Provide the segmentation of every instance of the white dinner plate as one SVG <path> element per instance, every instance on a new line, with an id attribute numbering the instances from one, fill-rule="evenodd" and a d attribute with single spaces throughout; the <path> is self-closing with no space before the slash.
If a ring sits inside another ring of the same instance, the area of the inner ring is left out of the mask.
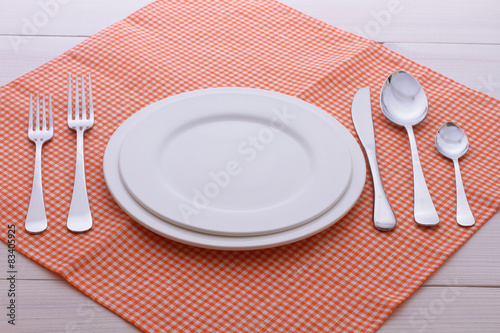
<path id="1" fill-rule="evenodd" d="M 127 190 L 121 179 L 119 172 L 119 159 L 121 148 L 129 133 L 133 132 L 136 126 L 149 116 L 145 108 L 129 118 L 118 128 L 109 141 L 104 158 L 104 174 L 107 185 L 116 202 L 133 218 L 142 225 L 157 233 L 166 237 L 183 243 L 207 248 L 229 250 L 245 250 L 266 248 L 290 243 L 310 236 L 323 230 L 332 225 L 344 216 L 352 207 L 359 198 L 365 183 L 366 169 L 363 155 L 356 141 L 345 127 L 324 111 L 299 99 L 274 92 L 245 88 L 215 88 L 190 92 L 170 97 L 168 99 L 181 99 L 195 97 L 200 94 L 245 92 L 256 93 L 288 99 L 294 103 L 301 103 L 306 107 L 313 109 L 328 123 L 332 130 L 345 144 L 350 153 L 351 158 L 352 172 L 351 180 L 343 196 L 325 213 L 313 220 L 294 228 L 270 234 L 251 236 L 226 236 L 203 233 L 184 228 L 164 220 L 152 213 L 137 202 Z"/>
<path id="2" fill-rule="evenodd" d="M 147 106 L 143 111 L 149 114 L 130 131 L 122 144 L 119 161 L 119 168 L 122 181 L 128 191 L 142 206 L 161 218 L 179 226 L 200 232 L 229 236 L 253 236 L 280 232 L 307 223 L 329 210 L 343 195 L 351 180 L 352 166 L 349 150 L 330 125 L 309 104 L 282 94 L 270 93 L 255 89 L 211 89 L 192 94 L 183 94 L 175 98 L 168 98 Z"/>

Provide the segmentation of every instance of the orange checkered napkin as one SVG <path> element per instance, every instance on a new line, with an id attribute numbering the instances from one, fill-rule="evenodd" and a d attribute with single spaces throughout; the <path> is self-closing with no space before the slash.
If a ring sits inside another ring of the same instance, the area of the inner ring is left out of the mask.
<path id="1" fill-rule="evenodd" d="M 406 298 L 498 209 L 500 204 L 500 178 L 499 147 L 500 102 L 464 86 L 396 54 L 376 43 L 339 30 L 274 1 L 207 1 L 157 1 L 104 30 L 55 59 L 0 89 L 0 121 L 2 125 L 0 157 L 1 235 L 5 241 L 8 222 L 17 226 L 17 249 L 42 265 L 58 273 L 87 295 L 146 332 L 373 332 L 398 304 Z M 382 233 L 372 227 L 372 185 L 370 176 L 357 205 L 339 222 L 325 231 L 300 242 L 267 250 L 235 252 L 200 249 L 163 238 L 136 223 L 119 208 L 106 188 L 102 168 L 103 156 L 108 139 L 124 120 L 148 104 L 185 91 L 222 86 L 241 86 L 272 90 L 298 97 L 328 111 L 355 135 L 350 115 L 350 105 L 357 88 L 368 86 L 372 91 L 372 105 L 381 172 L 399 223 L 394 232 Z M 413 183 L 408 140 L 404 129 L 390 124 L 381 114 L 377 93 L 388 75 L 399 68 L 409 71 L 422 83 L 429 98 L 429 116 L 415 130 L 424 171 L 441 220 L 440 226 L 432 229 L 418 227 L 413 220 Z M 96 121 L 95 126 L 86 136 L 86 154 L 88 190 L 95 224 L 91 232 L 73 235 L 64 227 L 71 196 L 76 138 L 65 122 L 67 73 L 92 74 Z M 34 147 L 26 137 L 29 92 L 51 92 L 53 96 L 55 130 L 54 139 L 44 147 L 44 180 L 49 229 L 41 235 L 28 235 L 22 230 L 30 193 L 34 160 Z M 455 189 L 452 163 L 439 155 L 433 145 L 435 132 L 444 121 L 455 121 L 466 131 L 471 143 L 471 151 L 460 161 L 467 193 L 477 224 L 471 228 L 458 227 L 455 221 Z"/>

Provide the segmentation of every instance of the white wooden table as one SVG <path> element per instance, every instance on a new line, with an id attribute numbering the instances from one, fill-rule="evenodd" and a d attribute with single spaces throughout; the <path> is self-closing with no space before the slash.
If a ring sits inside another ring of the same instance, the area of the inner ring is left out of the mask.
<path id="1" fill-rule="evenodd" d="M 421 1 L 387 0 L 281 0 L 286 4 L 330 24 L 380 42 L 399 53 L 468 86 L 500 99 L 500 2 L 493 0 L 466 1 L 462 0 Z M 407 300 L 397 308 L 378 332 L 482 332 L 500 333 L 500 212 L 487 223 Z M 98 31 L 119 20 L 151 1 L 145 0 L 42 0 L 38 1 L 18 0 L 0 0 L 0 85 L 5 84 L 62 53 Z M 8 325 L 6 314 L 8 282 L 4 277 L 0 283 L 0 332 L 137 332 L 138 330 L 110 311 L 89 299 L 60 277 L 18 254 L 17 311 L 16 327 Z M 0 274 L 3 278 L 7 273 L 7 246 L 0 244 Z"/>

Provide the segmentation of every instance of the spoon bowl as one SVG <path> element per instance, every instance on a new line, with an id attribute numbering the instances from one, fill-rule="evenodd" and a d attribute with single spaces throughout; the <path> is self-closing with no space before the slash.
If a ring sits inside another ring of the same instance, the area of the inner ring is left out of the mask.
<path id="1" fill-rule="evenodd" d="M 403 70 L 399 70 L 391 74 L 386 80 L 381 91 L 380 103 L 383 114 L 392 122 L 400 126 L 404 126 L 408 134 L 410 145 L 413 167 L 414 191 L 414 215 L 416 223 L 423 226 L 436 226 L 439 222 L 439 218 L 426 184 L 418 154 L 416 142 L 413 130 L 413 126 L 421 122 L 427 116 L 428 108 L 428 103 L 426 95 L 422 87 L 416 79 L 409 73 Z"/>
<path id="2" fill-rule="evenodd" d="M 426 117 L 428 110 L 428 103 L 426 95 L 422 87 L 416 79 L 410 73 L 400 70 L 391 74 L 386 80 L 383 86 L 381 94 L 381 106 L 383 114 L 392 122 L 398 125 L 405 126 L 413 126 L 421 122 Z"/>
<path id="3" fill-rule="evenodd" d="M 437 133 L 435 140 L 437 150 L 443 155 L 451 159 L 457 159 L 461 157 L 468 151 L 469 145 L 467 137 L 464 132 L 459 126 L 452 122 L 447 122 L 441 126 Z"/>
<path id="4" fill-rule="evenodd" d="M 475 220 L 467 200 L 460 171 L 458 160 L 461 157 L 468 151 L 469 143 L 465 133 L 459 126 L 452 122 L 447 122 L 441 126 L 436 135 L 435 141 L 437 150 L 443 155 L 453 160 L 455 172 L 457 199 L 457 216 L 456 214 L 457 223 L 462 226 L 467 227 L 471 226 L 475 224 Z"/>

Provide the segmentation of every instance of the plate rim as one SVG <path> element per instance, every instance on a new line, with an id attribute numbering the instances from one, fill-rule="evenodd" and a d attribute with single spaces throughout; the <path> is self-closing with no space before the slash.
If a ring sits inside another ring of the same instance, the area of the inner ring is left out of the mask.
<path id="1" fill-rule="evenodd" d="M 146 209 L 163 220 L 183 228 L 203 233 L 232 237 L 241 236 L 255 236 L 276 233 L 295 228 L 311 221 L 329 211 L 343 196 L 350 185 L 352 177 L 352 160 L 349 150 L 337 133 L 309 104 L 299 103 L 285 95 L 263 94 L 259 91 L 234 90 L 229 94 L 224 92 L 224 98 L 220 98 L 221 94 L 192 94 L 177 98 L 167 98 L 145 107 L 139 111 L 149 113 L 137 122 L 122 141 L 118 161 L 119 170 L 122 183 L 132 197 Z M 144 159 L 151 161 L 157 159 L 151 155 L 152 150 L 169 135 L 204 116 L 217 119 L 234 109 L 233 115 L 242 118 L 257 117 L 268 123 L 277 116 L 266 108 L 266 103 L 280 103 L 289 112 L 298 116 L 302 120 L 286 126 L 307 142 L 315 159 L 315 168 L 305 186 L 292 193 L 292 201 L 286 200 L 273 209 L 268 206 L 263 206 L 252 211 L 233 211 L 221 214 L 210 210 L 204 213 L 203 225 L 200 219 L 185 222 L 174 204 L 165 205 L 164 200 L 190 205 L 189 197 L 179 198 L 172 192 L 165 192 L 158 182 L 152 181 L 150 175 L 154 170 L 142 171 L 152 166 L 143 163 Z M 180 114 L 163 111 L 170 109 L 179 111 L 190 106 L 207 105 L 207 95 L 213 106 L 206 109 L 206 113 L 197 107 L 186 113 Z M 240 101 L 251 98 L 256 107 L 250 109 Z M 153 141 L 148 133 L 159 133 L 159 125 L 162 131 Z M 330 179 L 330 185 L 326 186 L 323 176 Z M 246 224 L 233 224 L 237 220 L 244 220 Z M 337 156 L 345 156 L 339 164 Z M 332 141 L 324 148 L 322 143 Z M 169 130 L 163 131 L 165 122 Z M 229 107 L 237 103 L 238 107 Z M 136 158 L 137 153 L 143 157 Z M 261 221 L 256 224 L 251 221 Z M 156 130 L 151 130 L 152 125 Z"/>
<path id="2" fill-rule="evenodd" d="M 349 147 L 351 155 L 353 169 L 351 182 L 347 190 L 338 202 L 328 211 L 316 219 L 298 227 L 273 234 L 254 236 L 225 236 L 205 234 L 186 229 L 162 220 L 148 211 L 137 203 L 125 189 L 118 172 L 118 157 L 121 146 L 119 140 L 123 141 L 128 131 L 148 113 L 141 112 L 144 108 L 138 111 L 123 122 L 114 132 L 107 144 L 103 160 L 103 168 L 106 185 L 116 203 L 137 223 L 162 236 L 188 245 L 211 249 L 226 250 L 250 250 L 274 247 L 291 243 L 311 236 L 324 230 L 339 221 L 344 215 L 348 213 L 358 200 L 364 188 L 366 180 L 366 165 L 364 156 L 355 138 L 343 125 L 330 114 L 318 107 L 301 99 L 274 91 L 242 87 L 223 87 L 221 88 L 210 88 L 190 91 L 168 97 L 168 99 L 183 98 L 188 98 L 192 95 L 217 93 L 246 92 L 273 95 L 291 99 L 308 107 L 318 110 L 319 114 L 342 134 L 341 140 L 346 140 L 345 144 Z M 345 204 L 341 211 L 337 208 L 339 204 Z M 115 157 L 115 168 L 113 164 L 113 157 Z M 160 103 L 163 99 L 151 104 Z M 130 208 L 125 207 L 131 202 Z M 125 206 L 123 200 L 128 202 Z"/>

